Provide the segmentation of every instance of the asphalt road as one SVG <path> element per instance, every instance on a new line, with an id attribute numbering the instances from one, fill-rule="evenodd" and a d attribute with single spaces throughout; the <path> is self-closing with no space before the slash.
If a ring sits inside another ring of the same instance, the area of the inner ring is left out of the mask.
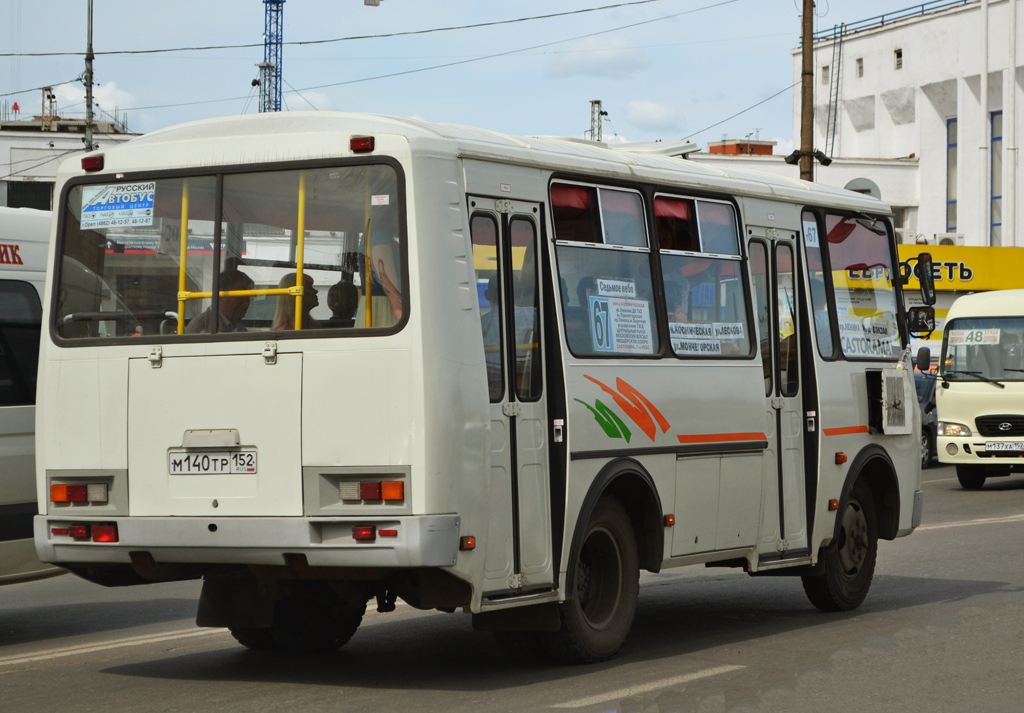
<path id="1" fill-rule="evenodd" d="M 752 578 L 733 570 L 685 568 L 643 577 L 638 614 L 629 642 L 617 658 L 601 665 L 533 668 L 507 660 L 489 635 L 472 632 L 468 615 L 418 612 L 402 605 L 393 614 L 369 614 L 352 641 L 336 654 L 321 657 L 255 653 L 238 646 L 225 631 L 194 628 L 198 582 L 107 590 L 70 576 L 0 588 L 0 711 L 346 711 L 454 713 L 548 711 L 655 713 L 738 711 L 929 711 L 1024 711 L 1024 535 L 1024 476 L 990 481 L 980 493 L 961 490 L 951 467 L 925 471 L 925 524 L 911 537 L 881 544 L 874 583 L 866 602 L 855 613 L 821 614 L 805 598 L 798 578 Z"/>

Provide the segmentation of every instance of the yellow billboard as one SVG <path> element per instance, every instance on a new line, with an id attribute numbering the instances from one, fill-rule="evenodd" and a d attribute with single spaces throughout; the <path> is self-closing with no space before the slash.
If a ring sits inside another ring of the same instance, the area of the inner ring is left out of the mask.
<path id="1" fill-rule="evenodd" d="M 901 244 L 898 248 L 900 259 L 900 271 L 902 275 L 911 277 L 906 289 L 919 289 L 918 277 L 911 273 L 911 264 L 908 259 L 914 260 L 913 267 L 917 270 L 916 257 L 923 252 L 929 252 L 932 256 L 936 290 L 953 291 L 983 291 L 1024 288 L 1024 248 L 1008 247 L 990 247 Z"/>

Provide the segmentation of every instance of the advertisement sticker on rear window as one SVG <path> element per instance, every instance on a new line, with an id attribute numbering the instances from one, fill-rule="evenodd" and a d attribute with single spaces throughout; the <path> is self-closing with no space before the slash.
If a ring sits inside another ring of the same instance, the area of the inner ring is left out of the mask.
<path id="1" fill-rule="evenodd" d="M 95 229 L 128 226 L 153 226 L 156 181 L 151 182 L 82 187 L 81 229 Z"/>

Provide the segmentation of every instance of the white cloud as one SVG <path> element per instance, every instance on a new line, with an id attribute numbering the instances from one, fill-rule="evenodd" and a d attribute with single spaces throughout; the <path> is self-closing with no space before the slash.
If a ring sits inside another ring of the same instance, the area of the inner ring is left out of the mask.
<path id="1" fill-rule="evenodd" d="M 634 100 L 626 103 L 626 118 L 633 125 L 645 131 L 664 131 L 679 130 L 681 119 L 677 110 L 664 104 L 648 100 Z"/>
<path id="2" fill-rule="evenodd" d="M 595 37 L 582 40 L 571 45 L 569 50 L 558 53 L 547 69 L 547 76 L 551 78 L 563 78 L 573 76 L 586 76 L 610 79 L 624 79 L 649 66 L 650 62 L 643 50 L 619 38 Z"/>
<path id="3" fill-rule="evenodd" d="M 769 140 L 777 141 L 777 145 L 773 149 L 775 155 L 781 155 L 785 156 L 790 154 L 794 148 L 794 143 L 793 139 L 774 138 Z"/>
<path id="4" fill-rule="evenodd" d="M 331 110 L 333 105 L 330 96 L 326 93 L 311 91 L 302 91 L 300 96 L 300 93 L 286 91 L 284 97 L 290 110 L 297 111 L 313 110 L 314 106 L 316 110 L 326 111 Z"/>
<path id="5" fill-rule="evenodd" d="M 99 109 L 110 114 L 117 110 L 123 110 L 136 104 L 135 98 L 128 92 L 118 88 L 115 80 L 94 87 L 93 94 L 94 105 Z M 80 84 L 75 82 L 56 86 L 54 92 L 57 98 L 58 113 L 84 114 L 85 110 L 85 88 Z"/>

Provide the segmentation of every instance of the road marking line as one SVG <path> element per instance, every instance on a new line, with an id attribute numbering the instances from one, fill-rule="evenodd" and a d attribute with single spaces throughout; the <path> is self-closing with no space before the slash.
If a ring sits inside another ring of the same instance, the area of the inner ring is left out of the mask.
<path id="1" fill-rule="evenodd" d="M 581 708 L 618 699 L 627 698 L 652 691 L 669 687 L 745 668 L 747 666 L 737 665 L 725 665 L 675 677 L 638 685 L 565 703 L 554 705 L 553 708 Z"/>
<path id="2" fill-rule="evenodd" d="M 152 635 L 132 637 L 93 644 L 86 644 L 61 648 L 51 649 L 29 654 L 0 658 L 0 667 L 53 659 L 125 647 L 129 647 L 175 640 L 205 636 L 220 633 L 225 633 L 227 629 L 212 628 L 210 629 L 188 630 Z"/>
<path id="3" fill-rule="evenodd" d="M 995 518 L 985 518 L 963 521 L 958 521 L 919 526 L 917 530 L 926 530 L 943 529 L 969 526 L 973 525 L 1007 523 L 1024 521 L 1024 514 L 1020 514 L 1010 516 Z"/>

